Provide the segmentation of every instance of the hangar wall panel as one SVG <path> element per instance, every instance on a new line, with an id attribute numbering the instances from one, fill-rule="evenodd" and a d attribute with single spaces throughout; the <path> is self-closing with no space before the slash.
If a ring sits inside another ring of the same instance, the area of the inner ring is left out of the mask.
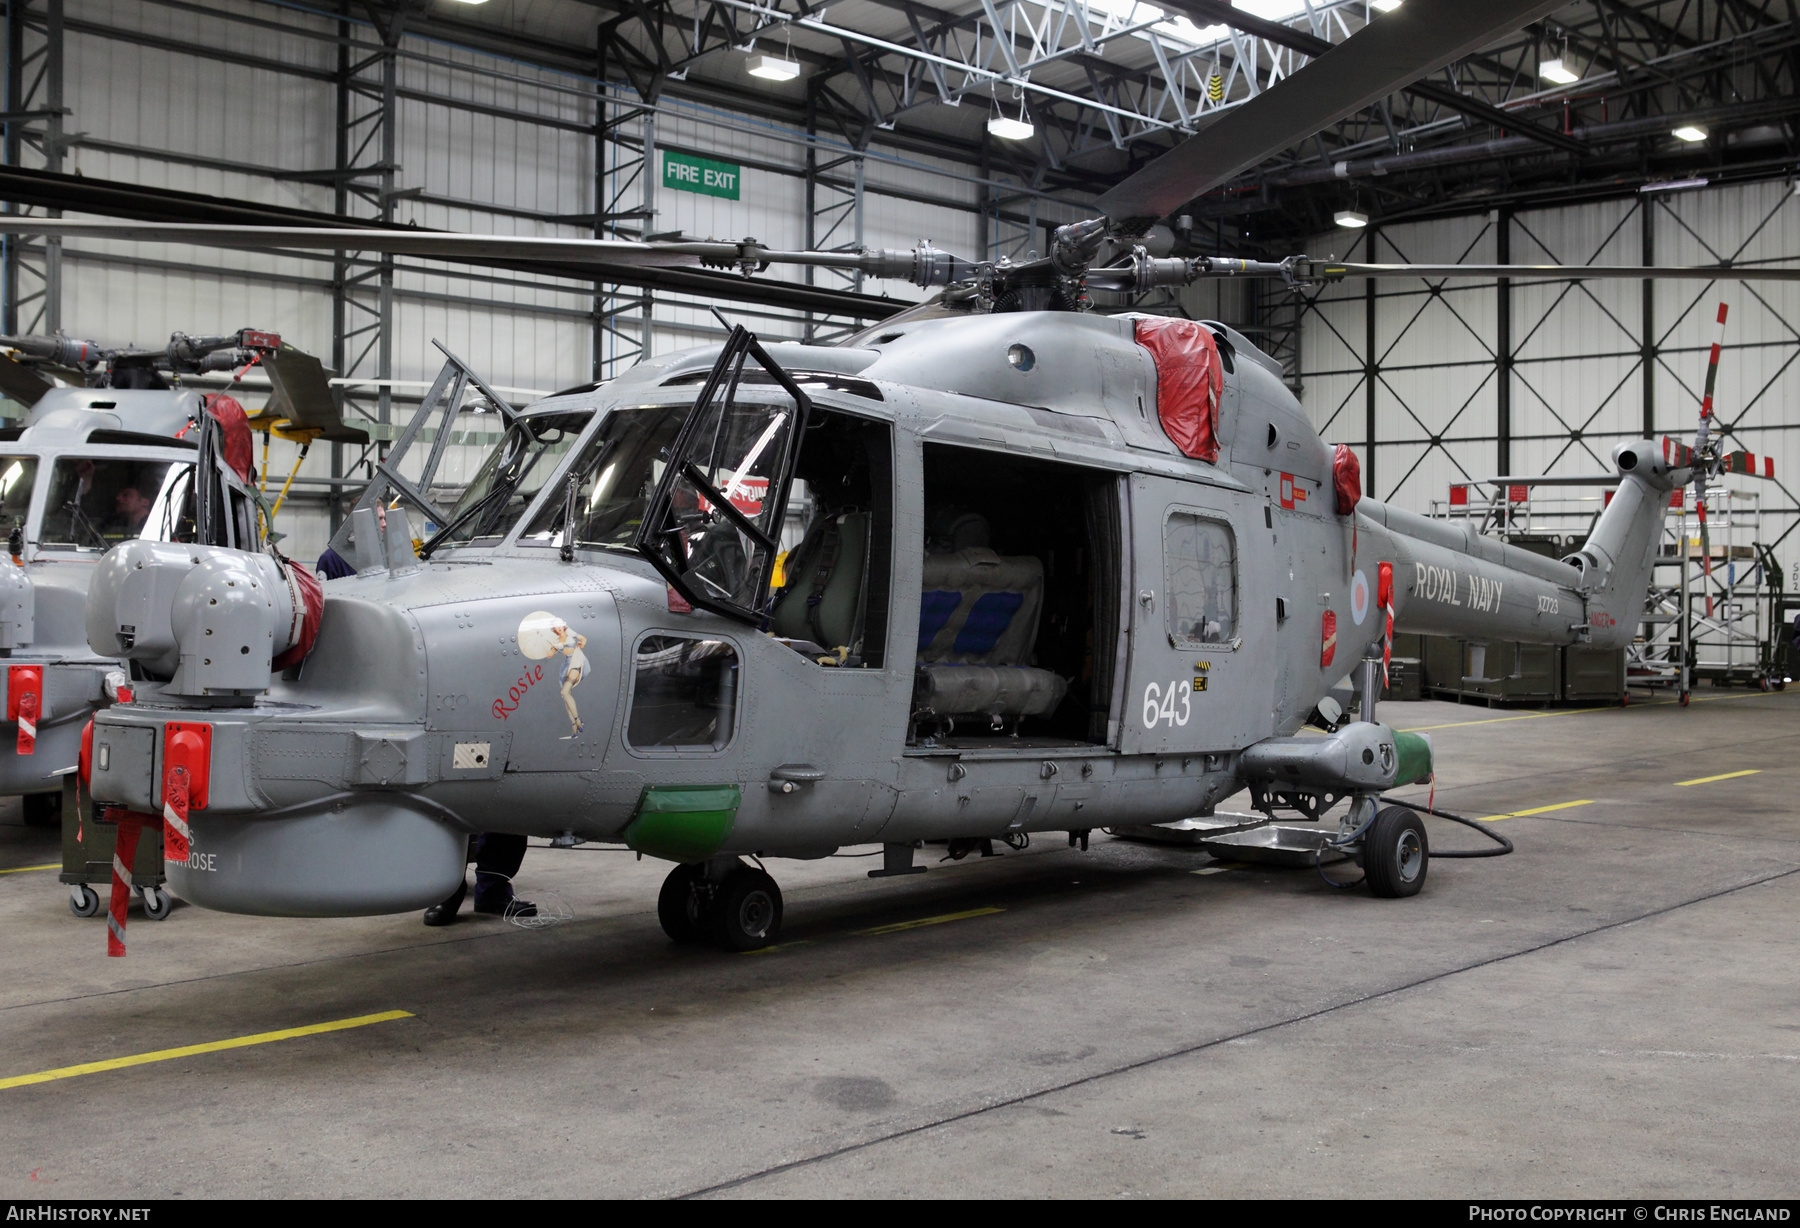
<path id="1" fill-rule="evenodd" d="M 209 8 L 247 18 L 235 22 L 147 0 L 66 0 L 66 131 L 75 134 L 64 167 L 89 176 L 328 213 L 336 198 L 328 177 L 337 157 L 337 19 L 258 0 L 207 0 Z M 637 158 L 641 123 L 623 124 L 617 141 L 596 144 L 593 82 L 407 37 L 396 66 L 395 175 L 397 221 L 479 233 L 587 237 L 595 207 L 636 208 L 642 188 L 595 181 Z M 108 344 L 163 345 L 171 332 L 223 333 L 247 326 L 270 329 L 329 362 L 333 338 L 333 262 L 329 256 L 284 256 L 174 245 L 80 240 L 65 244 L 64 329 Z M 402 421 L 439 368 L 439 340 L 516 401 L 588 380 L 595 365 L 595 285 L 401 258 L 396 263 L 392 337 L 394 417 Z M 801 248 L 806 240 L 806 146 L 798 133 L 695 106 L 667 102 L 655 122 L 657 148 L 686 150 L 745 166 L 736 202 L 657 187 L 653 221 L 621 220 L 621 234 L 679 231 L 690 237 L 756 238 L 774 247 Z M 878 153 L 866 158 L 862 243 L 907 248 L 922 239 L 961 253 L 979 248 L 981 190 L 964 167 L 939 159 Z M 303 481 L 281 518 L 290 554 L 310 560 L 326 540 L 330 448 L 315 447 L 298 472 Z M 659 353 L 718 340 L 724 332 L 705 304 L 687 296 L 656 294 L 651 348 Z M 631 362 L 643 331 L 637 290 L 602 286 L 599 304 L 622 312 L 600 355 Z M 808 323 L 787 312 L 727 311 L 770 338 L 802 337 Z M 453 479 L 478 465 L 483 449 L 452 446 L 444 472 Z M 268 468 L 277 483 L 293 468 L 298 448 L 276 440 Z M 351 19 L 352 59 L 367 56 L 378 40 L 371 25 Z M 253 411 L 263 403 L 267 383 L 253 370 L 236 388 Z M 911 286 L 870 282 L 863 289 L 913 302 L 921 293 Z M 373 375 L 376 363 L 358 342 L 349 355 L 357 377 Z M 882 193 L 883 187 L 942 199 L 941 205 Z M 373 406 L 375 389 L 365 382 L 354 390 L 361 405 Z M 818 270 L 817 285 L 848 286 L 848 279 Z M 805 271 L 788 269 L 763 274 L 805 282 Z M 611 115 L 635 100 L 627 93 L 607 103 Z M 818 205 L 843 196 L 821 184 Z M 833 243 L 851 244 L 855 231 L 846 225 Z M 373 306 L 374 284 L 354 297 Z"/>
<path id="2" fill-rule="evenodd" d="M 1499 360 L 1500 287 L 1494 280 L 1452 279 L 1435 292 L 1425 280 L 1383 279 L 1376 282 L 1373 434 L 1369 414 L 1367 285 L 1356 280 L 1306 293 L 1301 398 L 1328 441 L 1355 445 L 1377 496 L 1420 513 L 1447 501 L 1449 485 L 1495 476 L 1503 463 L 1515 475 L 1609 472 L 1612 447 L 1647 434 L 1692 439 L 1719 302 L 1730 305 L 1716 403 L 1732 446 L 1775 457 L 1776 482 L 1735 482 L 1760 493 L 1765 517 L 1762 539 L 1775 542 L 1791 586 L 1800 582 L 1800 538 L 1794 467 L 1800 460 L 1800 285 L 1658 281 L 1650 293 L 1652 361 L 1647 397 L 1644 371 L 1645 293 L 1643 281 L 1515 282 L 1509 290 L 1512 371 Z M 1793 263 L 1800 258 L 1800 201 L 1788 183 L 1742 185 L 1514 213 L 1507 222 L 1511 263 L 1643 264 L 1647 226 L 1654 263 Z M 1388 227 L 1350 239 L 1343 231 L 1319 237 L 1311 249 L 1374 262 L 1495 261 L 1499 217 L 1493 214 Z M 1560 498 L 1572 528 L 1600 507 L 1599 492 L 1566 490 L 1537 496 L 1546 509 Z"/>

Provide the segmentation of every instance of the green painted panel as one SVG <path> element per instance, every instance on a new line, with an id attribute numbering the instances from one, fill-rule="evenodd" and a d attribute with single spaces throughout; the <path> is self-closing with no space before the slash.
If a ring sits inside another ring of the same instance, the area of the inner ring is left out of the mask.
<path id="1" fill-rule="evenodd" d="M 738 785 L 706 787 L 686 786 L 649 786 L 644 789 L 636 814 L 623 832 L 627 846 L 646 855 L 683 863 L 703 861 L 721 847 L 731 832 L 741 797 Z"/>

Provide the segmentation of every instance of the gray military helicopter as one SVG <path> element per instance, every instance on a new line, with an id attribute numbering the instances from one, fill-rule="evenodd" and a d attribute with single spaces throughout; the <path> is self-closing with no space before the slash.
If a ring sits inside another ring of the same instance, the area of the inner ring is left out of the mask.
<path id="1" fill-rule="evenodd" d="M 453 357 L 334 543 L 359 574 L 328 584 L 322 620 L 304 620 L 276 559 L 251 551 L 136 540 L 107 554 L 87 605 L 89 644 L 155 680 L 95 718 L 87 779 L 123 822 L 164 824 L 173 889 L 203 907 L 266 915 L 345 916 L 417 909 L 446 898 L 463 876 L 467 835 L 484 830 L 618 844 L 672 863 L 658 909 L 669 936 L 752 950 L 780 934 L 782 894 L 757 858 L 819 858 L 847 845 L 882 845 L 881 876 L 911 873 L 921 844 L 947 841 L 952 856 L 995 840 L 1181 820 L 1248 788 L 1257 807 L 1315 817 L 1348 798 L 1332 846 L 1359 859 L 1374 894 L 1407 897 L 1423 887 L 1431 853 L 1420 815 L 1381 794 L 1431 774 L 1430 743 L 1372 720 L 1383 646 L 1395 629 L 1555 644 L 1624 645 L 1639 618 L 1669 493 L 1708 458 L 1673 463 L 1647 439 L 1614 449 L 1616 493 L 1578 553 L 1556 561 L 1362 497 L 1348 450 L 1327 448 L 1265 354 L 1228 325 L 1085 312 L 1089 288 L 1142 288 L 1208 276 L 1493 275 L 1495 269 L 1154 258 L 1134 238 L 1221 178 L 1555 5 L 1413 0 L 1114 188 L 1039 261 L 970 263 L 943 252 L 773 253 L 754 244 L 620 244 L 362 231 L 188 231 L 149 224 L 27 223 L 32 229 L 238 244 L 354 246 L 446 256 L 556 248 L 560 259 L 844 264 L 945 289 L 929 302 L 832 346 L 763 342 L 739 327 L 724 344 L 644 361 L 622 376 L 512 409 Z M 504 436 L 452 508 L 431 502 L 429 478 L 449 431 L 438 429 L 418 479 L 400 472 L 432 414 L 454 415 L 472 388 L 505 418 Z M 1510 266 L 1507 277 L 1608 276 L 1608 270 Z M 1790 278 L 1794 272 L 1674 269 L 1649 275 Z M 1343 721 L 1346 675 L 1356 675 L 1363 719 Z M 442 526 L 415 551 L 413 515 Z M 1109 243 L 1130 256 L 1096 265 Z"/>
<path id="2" fill-rule="evenodd" d="M 59 819 L 63 774 L 77 766 L 79 736 L 90 716 L 130 683 L 127 662 L 116 655 L 95 654 L 86 642 L 84 610 L 88 586 L 104 552 L 131 537 L 260 548 L 247 430 L 240 430 L 231 465 L 216 466 L 197 506 L 193 472 L 210 395 L 178 383 L 181 377 L 263 364 L 276 382 L 277 412 L 297 395 L 325 386 L 323 376 L 309 381 L 305 363 L 318 364 L 271 333 L 248 329 L 206 338 L 175 333 L 165 348 L 110 347 L 64 336 L 0 336 L 0 393 L 29 408 L 22 424 L 0 428 L 0 533 L 10 536 L 6 559 L 0 559 L 0 652 L 7 682 L 4 719 L 16 728 L 0 745 L 0 795 L 21 796 L 27 824 L 52 827 Z M 223 453 L 230 441 L 224 430 L 208 437 L 211 449 Z"/>

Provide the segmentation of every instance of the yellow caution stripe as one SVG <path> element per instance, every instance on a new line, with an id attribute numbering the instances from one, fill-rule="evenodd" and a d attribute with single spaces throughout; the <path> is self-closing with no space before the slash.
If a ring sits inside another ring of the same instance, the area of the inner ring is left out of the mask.
<path id="1" fill-rule="evenodd" d="M 60 863 L 51 863 L 42 865 L 26 866 L 4 869 L 0 869 L 0 874 L 7 874 L 55 869 L 60 868 Z"/>
<path id="2" fill-rule="evenodd" d="M 127 1056 L 0 1079 L 0 1090 L 227 1050 L 345 1030 L 382 1022 L 412 1017 L 412 1012 L 393 1010 L 380 1013 Z"/>
<path id="3" fill-rule="evenodd" d="M 996 914 L 1005 911 L 1002 907 L 990 906 L 955 913 L 895 923 L 851 932 L 853 936 L 877 936 L 977 917 Z"/>
<path id="4" fill-rule="evenodd" d="M 1760 773 L 1762 769 L 1748 769 L 1711 776 L 1676 782 L 1676 788 L 1709 783 L 1737 778 Z"/>
<path id="5" fill-rule="evenodd" d="M 1570 808 L 1594 804 L 1593 799 L 1585 799 L 1550 805 L 1503 814 L 1488 816 L 1481 821 L 1491 822 L 1509 818 L 1532 816 Z"/>

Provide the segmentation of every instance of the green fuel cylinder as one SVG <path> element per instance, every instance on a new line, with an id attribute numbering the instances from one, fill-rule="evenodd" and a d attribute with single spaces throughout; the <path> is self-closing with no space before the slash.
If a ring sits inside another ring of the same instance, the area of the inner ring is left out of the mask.
<path id="1" fill-rule="evenodd" d="M 1429 778 L 1433 772 L 1433 754 L 1431 741 L 1427 735 L 1395 730 L 1395 744 L 1398 763 L 1395 785 L 1405 785 L 1420 782 Z"/>

